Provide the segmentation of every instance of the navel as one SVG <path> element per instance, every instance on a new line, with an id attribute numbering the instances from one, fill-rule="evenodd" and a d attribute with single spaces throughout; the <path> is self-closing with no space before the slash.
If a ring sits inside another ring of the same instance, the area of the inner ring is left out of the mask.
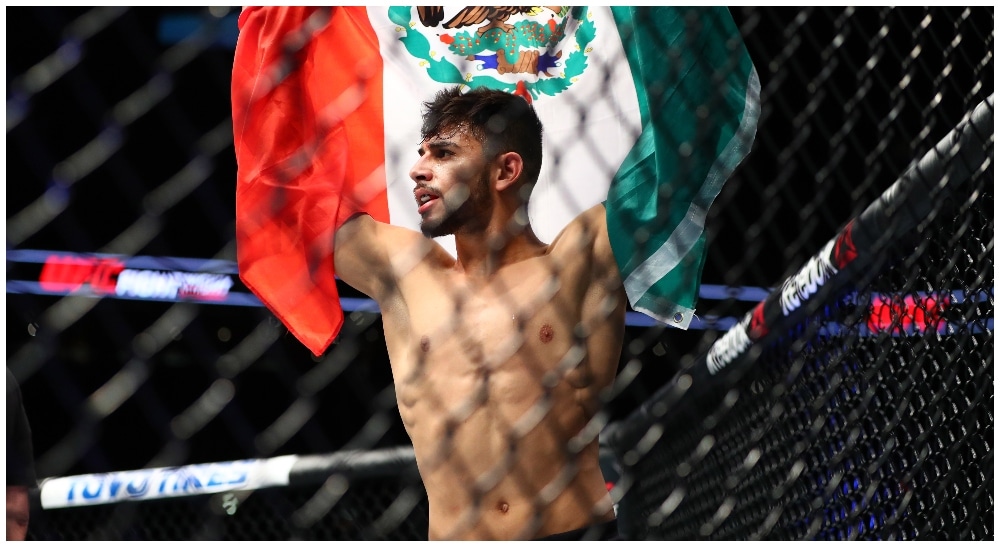
<path id="1" fill-rule="evenodd" d="M 430 342 L 429 337 L 425 335 L 421 337 L 420 342 L 420 347 L 423 352 L 428 352 L 430 348 Z"/>
<path id="2" fill-rule="evenodd" d="M 501 501 L 497 504 L 497 509 L 500 513 L 505 514 L 509 512 L 509 505 L 507 502 Z"/>
<path id="3" fill-rule="evenodd" d="M 548 343 L 552 341 L 554 337 L 554 329 L 550 324 L 546 323 L 547 324 L 542 325 L 539 331 L 539 337 L 540 341 L 544 343 Z"/>

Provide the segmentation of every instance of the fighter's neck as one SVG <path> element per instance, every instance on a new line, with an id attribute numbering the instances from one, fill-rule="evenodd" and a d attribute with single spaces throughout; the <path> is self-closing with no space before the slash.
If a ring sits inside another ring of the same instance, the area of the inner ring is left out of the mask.
<path id="1" fill-rule="evenodd" d="M 464 233 L 455 235 L 457 258 L 455 269 L 470 277 L 490 277 L 505 266 L 543 255 L 549 247 L 539 240 L 528 224 L 519 233 L 511 234 L 509 229 L 489 230 L 481 233 L 471 234 Z"/>

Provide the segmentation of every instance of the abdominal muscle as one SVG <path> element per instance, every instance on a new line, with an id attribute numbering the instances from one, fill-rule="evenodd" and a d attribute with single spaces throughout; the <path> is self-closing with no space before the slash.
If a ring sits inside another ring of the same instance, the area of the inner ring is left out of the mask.
<path id="1" fill-rule="evenodd" d="M 614 518 L 610 500 L 599 464 L 596 434 L 588 441 L 573 440 L 592 417 L 597 391 L 602 386 L 588 385 L 573 387 L 573 372 L 546 376 L 556 368 L 551 363 L 543 369 L 537 362 L 558 363 L 560 357 L 547 353 L 565 354 L 569 343 L 543 346 L 524 342 L 511 358 L 499 364 L 473 363 L 451 337 L 440 340 L 423 340 L 409 356 L 421 359 L 422 365 L 411 359 L 392 359 L 400 413 L 414 446 L 417 462 L 428 496 L 430 511 L 429 539 L 527 539 L 575 529 Z"/>

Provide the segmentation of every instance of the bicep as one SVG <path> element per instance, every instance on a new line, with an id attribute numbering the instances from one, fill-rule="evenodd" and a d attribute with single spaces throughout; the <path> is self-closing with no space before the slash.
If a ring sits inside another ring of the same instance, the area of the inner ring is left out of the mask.
<path id="1" fill-rule="evenodd" d="M 585 225 L 584 231 L 590 251 L 589 271 L 590 277 L 587 286 L 585 319 L 592 326 L 604 325 L 608 329 L 623 329 L 626 306 L 625 291 L 617 262 L 613 252 L 607 229 L 606 211 L 603 204 L 599 204 L 581 214 L 581 220 Z M 623 330 L 616 330 L 605 334 L 620 338 Z"/>
<path id="2" fill-rule="evenodd" d="M 605 205 L 601 203 L 592 207 L 580 215 L 579 220 L 583 223 L 588 245 L 592 254 L 592 270 L 595 276 L 595 281 L 601 280 L 612 285 L 621 285 L 621 280 L 617 263 L 612 248 L 608 233 Z"/>
<path id="3" fill-rule="evenodd" d="M 352 287 L 373 298 L 377 299 L 384 287 L 384 276 L 389 267 L 388 254 L 382 233 L 384 225 L 376 221 L 366 214 L 359 214 L 344 222 L 336 232 L 334 248 L 335 271 L 338 277 Z"/>
<path id="4" fill-rule="evenodd" d="M 612 249 L 608 234 L 605 206 L 601 203 L 591 207 L 578 215 L 564 228 L 551 244 L 552 249 L 559 249 L 560 255 L 568 257 L 585 257 L 590 275 L 588 286 L 599 280 L 604 285 L 621 285 L 620 273 Z"/>
<path id="5" fill-rule="evenodd" d="M 582 321 L 588 334 L 586 343 L 589 361 L 593 367 L 597 387 L 605 388 L 612 384 L 618 369 L 625 329 L 626 299 L 625 292 L 608 236 L 605 207 L 602 203 L 584 212 L 590 250 L 590 277 L 585 296 Z"/>
<path id="6" fill-rule="evenodd" d="M 416 231 L 374 220 L 369 215 L 359 214 L 343 223 L 335 235 L 334 250 L 335 272 L 342 281 L 372 298 L 381 305 L 385 304 L 385 299 L 393 295 L 400 280 L 419 264 L 429 259 L 439 264 L 451 258 L 439 245 Z"/>

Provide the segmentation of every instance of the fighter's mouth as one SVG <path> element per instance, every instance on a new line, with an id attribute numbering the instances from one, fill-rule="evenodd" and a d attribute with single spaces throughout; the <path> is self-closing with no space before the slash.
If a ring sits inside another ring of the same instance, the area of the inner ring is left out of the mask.
<path id="1" fill-rule="evenodd" d="M 419 187 L 414 190 L 414 195 L 418 208 L 418 213 L 423 213 L 431 206 L 432 202 L 440 198 L 438 194 L 426 187 Z"/>

